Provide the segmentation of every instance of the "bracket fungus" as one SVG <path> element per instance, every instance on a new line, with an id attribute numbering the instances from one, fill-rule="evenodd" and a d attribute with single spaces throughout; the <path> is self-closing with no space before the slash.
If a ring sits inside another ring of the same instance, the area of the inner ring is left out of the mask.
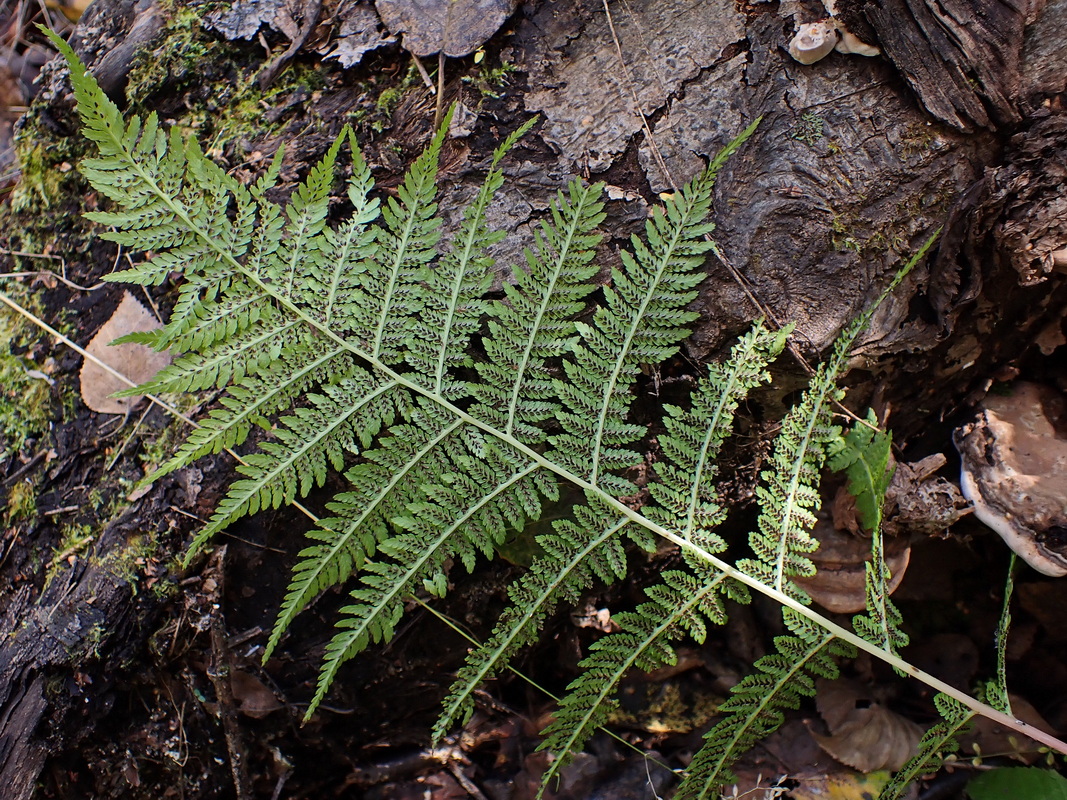
<path id="1" fill-rule="evenodd" d="M 790 42 L 788 48 L 790 55 L 801 64 L 810 65 L 822 59 L 832 51 L 838 43 L 838 33 L 835 25 L 830 20 L 821 20 L 814 22 L 803 24 Z"/>
<path id="2" fill-rule="evenodd" d="M 1018 381 L 1009 396 L 989 396 L 984 400 L 978 418 L 954 431 L 953 438 L 962 460 L 961 485 L 964 496 L 973 503 L 976 517 L 999 534 L 1013 551 L 1042 574 L 1056 577 L 1067 575 L 1067 398 L 1052 388 Z"/>
<path id="3" fill-rule="evenodd" d="M 881 54 L 881 50 L 875 44 L 867 41 L 850 28 L 859 23 L 862 29 L 869 29 L 869 26 L 855 19 L 854 9 L 847 7 L 839 10 L 837 0 L 825 0 L 824 7 L 830 16 L 817 21 L 801 24 L 788 46 L 789 53 L 794 59 L 802 64 L 809 65 L 817 62 L 834 50 L 844 54 L 851 54 L 873 57 Z M 872 38 L 873 34 L 867 32 L 867 38 Z M 848 24 L 851 17 L 853 26 Z"/>

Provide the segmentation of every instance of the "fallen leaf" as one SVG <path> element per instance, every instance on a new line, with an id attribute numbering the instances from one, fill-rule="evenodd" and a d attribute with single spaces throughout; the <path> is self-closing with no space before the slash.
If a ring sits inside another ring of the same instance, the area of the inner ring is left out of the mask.
<path id="1" fill-rule="evenodd" d="M 146 332 L 159 328 L 160 324 L 150 312 L 127 291 L 113 315 L 99 330 L 88 345 L 87 352 L 137 384 L 147 382 L 172 361 L 172 356 L 166 352 L 157 352 L 145 345 L 133 343 L 110 346 L 111 341 L 134 332 Z M 91 409 L 100 413 L 123 414 L 142 400 L 143 396 L 112 398 L 111 394 L 128 388 L 128 384 L 87 358 L 80 373 L 81 393 L 84 402 Z"/>
<path id="2" fill-rule="evenodd" d="M 252 39 L 263 25 L 274 27 L 275 18 L 284 5 L 286 0 L 238 0 L 230 8 L 207 14 L 204 26 L 221 34 L 228 40 L 245 39 Z"/>
<path id="3" fill-rule="evenodd" d="M 441 52 L 450 57 L 461 57 L 471 53 L 487 41 L 517 8 L 520 0 L 378 0 L 376 6 L 379 15 L 391 32 L 403 35 L 403 46 L 416 56 L 426 56 Z"/>
<path id="4" fill-rule="evenodd" d="M 231 675 L 231 689 L 240 713 L 256 719 L 264 718 L 274 711 L 281 709 L 283 705 L 266 685 L 256 677 L 247 672 L 240 670 L 235 670 Z"/>
<path id="5" fill-rule="evenodd" d="M 835 759 L 864 773 L 885 769 L 897 770 L 917 751 L 918 743 L 924 733 L 923 728 L 881 705 L 855 684 L 847 680 L 830 681 L 822 679 L 818 682 L 816 704 L 831 733 L 830 737 L 812 733 L 819 746 Z"/>
<path id="6" fill-rule="evenodd" d="M 808 778 L 797 779 L 800 785 L 790 790 L 788 796 L 794 800 L 868 800 L 878 796 L 891 777 L 888 771 L 878 771 L 871 774 L 844 773 Z"/>
<path id="7" fill-rule="evenodd" d="M 381 21 L 373 8 L 365 4 L 357 4 L 346 11 L 340 27 L 339 36 L 332 49 L 324 58 L 336 58 L 343 67 L 348 68 L 359 63 L 367 52 L 398 41 L 396 37 L 380 30 Z"/>

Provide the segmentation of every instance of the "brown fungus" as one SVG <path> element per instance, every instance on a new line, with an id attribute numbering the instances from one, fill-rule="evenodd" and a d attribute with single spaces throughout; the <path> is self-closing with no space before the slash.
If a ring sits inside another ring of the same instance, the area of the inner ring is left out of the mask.
<path id="1" fill-rule="evenodd" d="M 1054 389 L 1031 383 L 1017 382 L 1008 396 L 989 395 L 984 401 L 977 419 L 955 431 L 953 438 L 962 459 L 961 486 L 964 496 L 973 503 L 976 517 L 999 534 L 1013 551 L 1042 574 L 1056 577 L 1067 575 L 1067 399 Z"/>

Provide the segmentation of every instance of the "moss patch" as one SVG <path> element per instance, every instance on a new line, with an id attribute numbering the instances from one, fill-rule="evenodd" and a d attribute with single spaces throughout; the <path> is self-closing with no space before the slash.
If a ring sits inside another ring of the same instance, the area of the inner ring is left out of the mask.
<path id="1" fill-rule="evenodd" d="M 25 356 L 39 333 L 6 306 L 0 306 L 0 460 L 10 457 L 19 451 L 27 441 L 38 437 L 46 431 L 53 416 L 52 392 L 47 377 L 50 365 L 35 363 Z"/>

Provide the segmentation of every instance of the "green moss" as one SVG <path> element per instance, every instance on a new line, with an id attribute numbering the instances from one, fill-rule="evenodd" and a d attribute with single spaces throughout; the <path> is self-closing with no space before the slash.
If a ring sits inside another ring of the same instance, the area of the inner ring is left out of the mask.
<path id="1" fill-rule="evenodd" d="M 52 392 L 45 373 L 46 365 L 34 363 L 19 353 L 27 351 L 39 334 L 31 325 L 5 306 L 0 306 L 0 460 L 7 458 L 18 451 L 28 439 L 35 439 L 47 431 L 53 416 Z M 18 298 L 21 303 L 30 303 L 29 298 Z"/>
<path id="2" fill-rule="evenodd" d="M 143 49 L 136 54 L 128 77 L 126 96 L 131 105 L 141 107 L 147 99 L 163 87 L 171 91 L 185 88 L 200 78 L 202 74 L 199 70 L 209 56 L 210 49 L 219 44 L 204 31 L 201 22 L 202 9 L 188 7 L 177 10 L 164 26 L 161 46 L 153 50 Z"/>
<path id="3" fill-rule="evenodd" d="M 470 85 L 478 91 L 485 98 L 498 98 L 502 95 L 498 90 L 506 87 L 510 79 L 511 74 L 519 69 L 507 61 L 501 61 L 497 66 L 491 66 L 484 61 L 478 64 L 474 74 L 461 78 L 462 82 Z"/>
<path id="4" fill-rule="evenodd" d="M 810 146 L 824 138 L 824 119 L 813 111 L 806 111 L 793 126 L 789 135 L 794 139 L 802 142 Z"/>
<path id="5" fill-rule="evenodd" d="M 16 522 L 20 520 L 32 518 L 36 513 L 36 491 L 32 483 L 28 480 L 21 480 L 11 486 L 6 499 L 6 506 L 3 512 L 3 519 L 5 526 Z"/>
<path id="6" fill-rule="evenodd" d="M 27 220 L 33 220 L 34 215 L 44 213 L 46 218 L 39 224 L 51 224 L 47 221 L 59 216 L 67 216 L 66 206 L 80 199 L 84 185 L 74 166 L 87 149 L 83 137 L 60 137 L 47 131 L 28 114 L 26 119 L 18 126 L 15 138 L 15 154 L 20 168 L 20 178 L 11 195 L 10 212 L 24 215 Z"/>

